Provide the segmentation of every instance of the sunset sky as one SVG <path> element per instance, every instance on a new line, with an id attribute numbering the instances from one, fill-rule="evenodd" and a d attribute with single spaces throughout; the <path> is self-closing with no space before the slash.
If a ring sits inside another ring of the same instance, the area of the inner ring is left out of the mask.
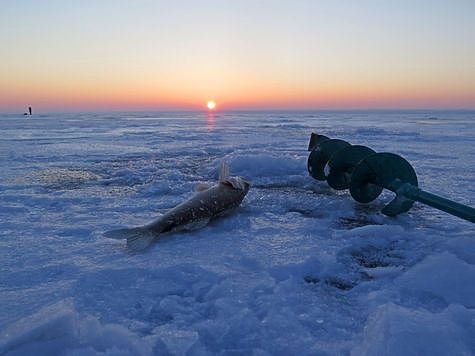
<path id="1" fill-rule="evenodd" d="M 170 1 L 124 0 L 16 0 L 0 2 L 0 112 L 22 112 L 29 104 L 40 110 L 57 111 L 105 110 L 145 110 L 204 109 L 208 100 L 215 100 L 219 109 L 340 109 L 393 108 L 475 108 L 475 1 L 402 0 L 398 1 L 368 0 L 253 0 L 226 1 L 220 0 L 176 0 Z"/>

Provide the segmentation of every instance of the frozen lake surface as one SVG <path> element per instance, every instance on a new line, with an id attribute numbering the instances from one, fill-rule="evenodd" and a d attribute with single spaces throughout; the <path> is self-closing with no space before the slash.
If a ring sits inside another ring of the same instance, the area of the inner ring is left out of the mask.
<path id="1" fill-rule="evenodd" d="M 206 355 L 210 354 L 257 355 L 342 355 L 475 354 L 475 225 L 418 203 L 408 213 L 390 219 L 379 212 L 392 195 L 386 194 L 368 205 L 356 204 L 347 191 L 338 192 L 308 176 L 306 168 L 308 138 L 312 131 L 383 151 L 401 154 L 416 168 L 421 188 L 475 206 L 475 112 L 294 112 L 61 114 L 25 116 L 0 115 L 0 354 L 123 355 Z M 103 238 L 103 231 L 146 224 L 193 194 L 195 185 L 217 180 L 219 163 L 224 157 L 229 161 L 232 175 L 242 175 L 254 184 L 240 208 L 230 215 L 216 220 L 201 230 L 165 236 L 144 253 L 132 255 L 121 241 Z"/>

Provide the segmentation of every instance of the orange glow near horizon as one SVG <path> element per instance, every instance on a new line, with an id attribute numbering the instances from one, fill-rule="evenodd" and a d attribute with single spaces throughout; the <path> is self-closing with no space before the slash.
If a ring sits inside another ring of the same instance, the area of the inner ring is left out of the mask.
<path id="1" fill-rule="evenodd" d="M 375 67 L 369 76 L 347 70 L 344 75 L 336 71 L 327 73 L 317 68 L 307 72 L 296 71 L 290 76 L 278 72 L 278 67 L 273 70 L 250 71 L 243 67 L 223 68 L 211 65 L 203 66 L 198 70 L 189 69 L 185 72 L 176 66 L 166 71 L 159 70 L 150 73 L 132 72 L 120 66 L 98 76 L 87 76 L 87 68 L 78 67 L 75 71 L 65 65 L 63 69 L 50 76 L 30 69 L 19 74 L 10 72 L 3 76 L 0 86 L 0 111 L 23 111 L 25 107 L 31 105 L 39 111 L 104 110 L 203 110 L 203 102 L 210 111 L 219 101 L 219 107 L 228 110 L 245 109 L 322 109 L 421 108 L 473 108 L 475 101 L 475 83 L 470 76 L 453 78 L 426 74 L 421 77 L 408 77 L 400 73 L 385 76 L 385 68 L 380 68 L 378 74 Z M 121 76 L 114 75 L 121 72 Z"/>
<path id="2" fill-rule="evenodd" d="M 0 111 L 13 110 L 23 110 L 26 106 L 31 105 L 41 111 L 97 110 L 200 110 L 203 106 L 202 91 L 217 91 L 221 93 L 216 100 L 205 101 L 207 110 L 214 111 L 217 107 L 216 103 L 219 99 L 221 108 L 231 109 L 329 109 L 408 108 L 473 108 L 475 101 L 475 92 L 468 87 L 450 88 L 440 85 L 434 85 L 429 88 L 424 85 L 415 85 L 411 83 L 395 85 L 395 80 L 392 87 L 384 87 L 382 83 L 359 83 L 355 82 L 339 83 L 292 84 L 283 81 L 277 84 L 264 82 L 248 83 L 236 80 L 220 88 L 209 89 L 187 85 L 179 80 L 163 88 L 153 85 L 142 85 L 124 82 L 114 85 L 82 83 L 78 79 L 76 86 L 71 86 L 66 83 L 48 83 L 32 85 L 31 81 L 29 87 L 11 86 L 9 91 L 0 89 Z"/>

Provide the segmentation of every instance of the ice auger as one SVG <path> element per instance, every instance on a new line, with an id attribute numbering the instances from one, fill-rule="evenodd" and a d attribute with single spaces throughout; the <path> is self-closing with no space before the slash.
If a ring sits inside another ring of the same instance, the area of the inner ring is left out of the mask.
<path id="1" fill-rule="evenodd" d="M 310 139 L 308 150 L 311 151 L 308 158 L 307 167 L 311 176 L 317 180 L 326 181 L 333 188 L 337 190 L 349 189 L 351 196 L 360 203 L 369 203 L 375 199 L 386 189 L 396 193 L 396 197 L 382 209 L 382 213 L 388 216 L 394 216 L 408 211 L 415 201 L 423 203 L 471 222 L 475 224 L 475 209 L 469 206 L 464 205 L 425 191 L 419 188 L 416 174 L 410 163 L 402 157 L 396 154 L 384 152 L 377 153 L 369 147 L 358 145 L 353 145 L 343 140 L 330 138 L 326 136 L 312 133 Z"/>

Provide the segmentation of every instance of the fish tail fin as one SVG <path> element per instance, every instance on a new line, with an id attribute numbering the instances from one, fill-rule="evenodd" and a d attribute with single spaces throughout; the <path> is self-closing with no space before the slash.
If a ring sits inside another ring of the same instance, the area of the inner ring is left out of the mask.
<path id="1" fill-rule="evenodd" d="M 140 251 L 145 249 L 150 246 L 150 245 L 157 236 L 158 234 L 151 231 L 143 229 L 143 230 L 131 233 L 127 238 L 127 243 L 126 243 L 128 248 L 134 251 Z"/>
<path id="2" fill-rule="evenodd" d="M 224 159 L 221 163 L 220 169 L 219 180 L 220 182 L 224 182 L 228 179 L 230 175 L 230 171 L 228 162 L 225 160 Z"/>
<path id="3" fill-rule="evenodd" d="M 128 248 L 134 251 L 140 251 L 145 249 L 151 244 L 158 234 L 145 227 L 137 227 L 135 228 L 127 228 L 109 231 L 104 233 L 104 237 L 115 239 L 126 239 L 126 244 Z"/>

